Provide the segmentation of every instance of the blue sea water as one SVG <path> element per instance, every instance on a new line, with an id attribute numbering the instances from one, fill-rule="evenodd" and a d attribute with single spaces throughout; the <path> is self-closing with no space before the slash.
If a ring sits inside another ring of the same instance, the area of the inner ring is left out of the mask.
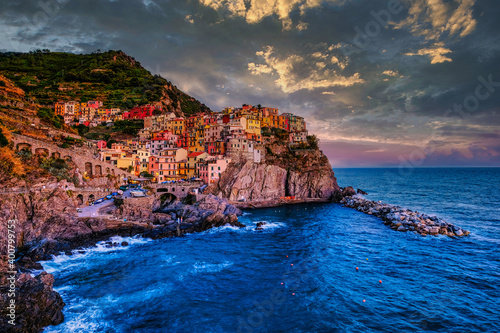
<path id="1" fill-rule="evenodd" d="M 55 275 L 55 286 L 66 303 L 64 324 L 48 328 L 46 332 L 430 332 L 500 332 L 500 168 L 445 168 L 408 170 L 390 169 L 338 169 L 335 174 L 341 186 L 353 185 L 368 192 L 367 198 L 395 204 L 441 217 L 471 232 L 471 236 L 463 238 L 429 237 L 393 231 L 376 218 L 336 204 L 303 205 L 248 211 L 240 220 L 248 226 L 242 230 L 226 227 L 178 238 L 157 240 L 131 239 L 128 247 L 108 249 L 101 245 L 82 254 L 64 255 L 43 263 L 44 268 Z M 254 231 L 257 221 L 268 221 L 264 231 Z"/>

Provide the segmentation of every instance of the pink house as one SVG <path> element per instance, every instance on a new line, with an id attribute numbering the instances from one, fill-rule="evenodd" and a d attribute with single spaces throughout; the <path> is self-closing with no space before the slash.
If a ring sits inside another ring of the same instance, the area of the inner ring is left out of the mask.
<path id="1" fill-rule="evenodd" d="M 197 164 L 199 177 L 207 184 L 215 183 L 219 179 L 221 174 L 225 171 L 231 160 L 230 158 L 224 158 L 220 157 L 209 161 L 204 161 Z"/>
<path id="2" fill-rule="evenodd" d="M 178 168 L 178 164 L 175 159 L 174 155 L 161 156 L 157 155 L 153 155 L 149 157 L 149 164 L 148 169 L 150 174 L 155 175 L 157 182 L 162 182 L 168 180 L 174 180 L 178 179 L 179 175 Z"/>

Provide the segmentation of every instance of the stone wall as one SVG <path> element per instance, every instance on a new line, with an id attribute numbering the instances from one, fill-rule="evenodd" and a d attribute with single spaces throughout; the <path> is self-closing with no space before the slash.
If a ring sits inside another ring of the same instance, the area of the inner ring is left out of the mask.
<path id="1" fill-rule="evenodd" d="M 13 141 L 15 146 L 14 148 L 18 150 L 26 148 L 31 150 L 34 154 L 43 153 L 56 157 L 71 160 L 77 167 L 82 174 L 87 173 L 86 176 L 97 176 L 112 175 L 121 178 L 130 176 L 131 174 L 112 165 L 100 160 L 92 154 L 90 149 L 85 147 L 76 147 L 69 149 L 59 147 L 54 144 L 22 135 L 12 134 Z"/>

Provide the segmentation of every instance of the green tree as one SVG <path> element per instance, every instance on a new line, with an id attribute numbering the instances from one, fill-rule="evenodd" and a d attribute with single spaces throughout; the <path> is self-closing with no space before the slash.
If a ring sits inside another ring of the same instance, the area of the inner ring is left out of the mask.
<path id="1" fill-rule="evenodd" d="M 319 145 L 319 139 L 315 136 L 317 135 L 306 136 L 307 142 L 308 144 L 311 149 L 318 149 Z"/>
<path id="2" fill-rule="evenodd" d="M 106 146 L 109 150 L 110 149 L 112 145 L 112 144 L 117 142 L 117 141 L 112 139 L 108 141 L 107 140 Z"/>

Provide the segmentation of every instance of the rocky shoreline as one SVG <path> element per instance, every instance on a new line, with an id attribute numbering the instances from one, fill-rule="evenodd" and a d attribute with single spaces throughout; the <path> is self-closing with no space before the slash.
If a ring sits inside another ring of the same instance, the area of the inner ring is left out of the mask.
<path id="1" fill-rule="evenodd" d="M 54 276 L 43 271 L 32 276 L 32 272 L 44 270 L 39 261 L 50 260 L 55 256 L 63 254 L 71 255 L 76 251 L 83 251 L 103 241 L 107 247 L 128 246 L 126 242 L 120 244 L 111 242 L 110 238 L 114 236 L 130 237 L 138 235 L 145 238 L 156 239 L 181 236 L 187 233 L 201 232 L 216 227 L 228 225 L 241 228 L 246 226 L 238 222 L 237 216 L 243 214 L 239 209 L 229 204 L 227 200 L 218 198 L 212 195 L 202 197 L 199 201 L 191 204 L 175 202 L 165 207 L 157 207 L 158 203 L 152 201 L 150 206 L 143 205 L 142 201 L 132 201 L 119 209 L 115 208 L 113 219 L 95 218 L 76 218 L 76 209 L 66 210 L 68 203 L 67 193 L 56 187 L 47 197 L 36 191 L 27 195 L 29 199 L 17 197 L 4 198 L 2 215 L 10 219 L 14 211 L 19 219 L 19 209 L 22 205 L 25 213 L 33 207 L 38 207 L 37 211 L 26 217 L 22 216 L 23 222 L 19 222 L 18 252 L 16 258 L 15 290 L 16 298 L 15 325 L 9 324 L 9 305 L 7 276 L 1 276 L 0 297 L 0 332 L 41 332 L 45 326 L 61 324 L 65 318 L 62 311 L 65 304 L 59 294 L 53 290 Z M 8 262 L 7 258 L 1 257 L 3 265 Z M 0 239 L 2 244 L 6 244 L 6 239 Z M 2 265 L 2 271 L 7 271 Z M 50 209 L 56 207 L 55 211 Z"/>
<path id="2" fill-rule="evenodd" d="M 402 232 L 412 232 L 424 236 L 431 235 L 436 236 L 441 234 L 452 237 L 460 237 L 469 235 L 470 232 L 462 229 L 435 216 L 431 216 L 394 205 L 369 200 L 356 196 L 351 196 L 342 198 L 341 202 L 345 207 L 352 208 L 369 215 L 377 216 L 383 220 L 385 225 L 389 226 L 394 230 Z"/>

